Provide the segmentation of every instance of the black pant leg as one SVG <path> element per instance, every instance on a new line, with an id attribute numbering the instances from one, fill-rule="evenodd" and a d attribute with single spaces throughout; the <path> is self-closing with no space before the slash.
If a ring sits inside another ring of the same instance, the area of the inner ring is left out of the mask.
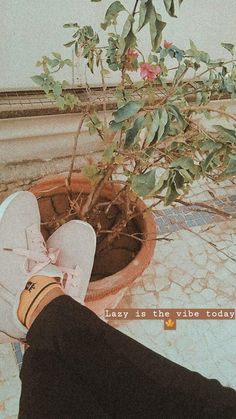
<path id="1" fill-rule="evenodd" d="M 95 413 L 97 405 L 111 417 L 119 419 L 138 418 L 188 419 L 192 418 L 211 419 L 236 419 L 236 392 L 232 389 L 224 387 L 216 380 L 210 380 L 175 363 L 154 352 L 100 320 L 94 313 L 67 296 L 63 296 L 55 299 L 42 311 L 33 324 L 27 335 L 27 340 L 30 346 L 30 351 L 49 352 L 56 358 L 55 362 L 60 368 L 60 386 L 67 386 L 69 381 L 75 391 L 79 406 L 83 405 L 82 398 L 88 394 L 92 394 L 91 407 Z M 26 404 L 29 390 L 23 383 L 28 380 L 26 365 L 23 365 L 22 380 L 23 386 L 22 390 L 21 405 Z M 37 371 L 42 374 L 41 382 L 49 380 L 47 367 L 43 372 L 35 357 L 34 364 Z M 70 399 L 66 397 L 60 400 L 62 408 Z M 70 418 L 76 417 L 71 404 Z M 51 380 L 58 386 L 58 381 L 54 375 Z M 85 417 L 92 418 L 91 413 L 84 417 L 81 411 L 81 418 Z M 55 403 L 59 396 L 55 393 Z M 39 395 L 36 399 L 39 404 Z M 39 392 L 44 391 L 39 387 Z M 34 362 L 30 359 L 29 364 Z"/>
<path id="2" fill-rule="evenodd" d="M 20 404 L 19 419 L 85 419 L 89 418 L 94 419 L 112 419 L 97 402 L 87 384 L 83 382 L 81 378 L 77 376 L 74 381 L 71 372 L 61 361 L 58 357 L 55 351 L 40 350 L 28 348 L 24 356 L 22 368 L 20 374 L 22 385 Z"/>

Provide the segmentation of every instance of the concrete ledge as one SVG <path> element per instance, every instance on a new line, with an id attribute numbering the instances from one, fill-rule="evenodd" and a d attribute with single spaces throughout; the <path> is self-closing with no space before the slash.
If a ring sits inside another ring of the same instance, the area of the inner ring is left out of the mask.
<path id="1" fill-rule="evenodd" d="M 73 146 L 74 136 L 78 126 L 80 116 L 77 114 L 66 114 L 62 115 L 41 116 L 24 118 L 4 119 L 0 120 L 0 183 L 3 184 L 29 179 L 35 179 L 48 174 L 57 173 L 68 170 Z M 90 136 L 85 126 L 81 134 L 78 145 L 77 156 L 75 167 L 78 168 L 86 164 L 86 158 L 90 155 L 96 159 L 103 149 L 103 143 L 96 135 Z"/>

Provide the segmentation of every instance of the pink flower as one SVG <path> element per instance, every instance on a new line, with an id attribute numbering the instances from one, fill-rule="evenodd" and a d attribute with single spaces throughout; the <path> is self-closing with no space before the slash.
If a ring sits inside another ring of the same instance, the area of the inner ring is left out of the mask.
<path id="1" fill-rule="evenodd" d="M 138 52 L 136 50 L 129 48 L 126 53 L 126 58 L 130 61 L 132 61 L 138 57 Z"/>
<path id="2" fill-rule="evenodd" d="M 171 48 L 169 47 L 173 44 L 172 43 L 167 41 L 168 40 L 164 40 L 164 48 L 167 48 L 165 49 Z"/>
<path id="3" fill-rule="evenodd" d="M 140 65 L 140 74 L 141 76 L 144 80 L 153 81 L 156 79 L 157 75 L 158 75 L 161 73 L 161 69 L 160 65 L 152 65 L 148 63 L 144 63 Z"/>

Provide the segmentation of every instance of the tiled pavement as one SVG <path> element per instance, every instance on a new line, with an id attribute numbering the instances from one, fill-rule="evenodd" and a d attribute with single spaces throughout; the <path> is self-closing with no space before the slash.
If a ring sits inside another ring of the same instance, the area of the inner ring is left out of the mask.
<path id="1" fill-rule="evenodd" d="M 123 308 L 225 308 L 236 308 L 236 220 L 214 224 L 208 230 L 205 226 L 192 228 L 192 232 L 182 230 L 172 233 L 168 237 L 174 241 L 169 242 L 163 241 L 157 243 L 155 255 L 152 263 L 141 278 L 137 280 L 127 292 L 118 307 Z M 199 320 L 195 321 L 183 320 L 177 320 L 177 330 L 165 331 L 162 320 L 136 320 L 132 321 L 116 320 L 109 323 L 115 327 L 166 357 L 186 367 L 210 378 L 216 378 L 224 385 L 236 388 L 236 320 Z"/>
<path id="2" fill-rule="evenodd" d="M 156 251 L 152 263 L 144 273 L 126 292 L 118 307 L 127 308 L 235 308 L 236 298 L 236 222 L 234 218 L 227 221 L 222 221 L 222 217 L 196 211 L 189 207 L 178 207 L 174 208 L 163 208 L 156 215 L 156 220 L 159 232 L 159 238 L 164 238 L 168 233 L 168 241 L 164 240 L 157 241 Z M 217 378 L 222 384 L 236 388 L 236 325 L 235 321 L 206 320 L 190 321 L 185 320 L 177 321 L 177 330 L 165 331 L 163 327 L 163 321 L 155 320 L 138 320 L 131 321 L 119 320 L 112 320 L 110 324 L 164 356 L 192 370 L 197 371 L 206 376 Z M 17 417 L 20 388 L 20 382 L 18 376 L 21 363 L 21 351 L 19 345 L 0 345 L 0 419 L 12 419 Z M 236 211 L 236 196 L 231 193 L 230 198 L 222 197 L 214 201 L 214 206 L 232 214 Z"/>
<path id="3" fill-rule="evenodd" d="M 0 419 L 15 419 L 18 411 L 18 403 L 20 392 L 20 387 L 19 372 L 14 352 L 13 351 L 11 345 L 7 345 L 3 344 L 5 345 L 0 345 Z"/>
<path id="4" fill-rule="evenodd" d="M 161 235 L 180 230 L 181 229 L 191 228 L 197 226 L 209 224 L 222 221 L 222 216 L 217 214 L 213 212 L 207 211 L 207 209 L 197 205 L 187 206 L 181 205 L 173 207 L 169 207 L 158 211 L 155 216 L 159 235 Z M 216 199 L 212 202 L 213 201 L 208 201 L 204 202 L 204 203 L 228 214 L 232 214 L 236 213 L 236 195 L 233 195 L 226 198 Z"/>

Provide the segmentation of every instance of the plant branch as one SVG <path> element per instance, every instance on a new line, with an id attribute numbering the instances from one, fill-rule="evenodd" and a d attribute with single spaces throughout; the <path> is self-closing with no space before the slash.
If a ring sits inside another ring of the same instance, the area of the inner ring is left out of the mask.
<path id="1" fill-rule="evenodd" d="M 130 234 L 122 232 L 120 232 L 119 235 L 120 235 L 132 238 L 143 243 L 147 241 L 154 241 L 161 240 L 161 238 L 156 238 L 156 237 L 152 239 L 153 238 L 148 239 L 148 238 L 143 239 L 137 236 L 139 235 L 143 235 L 143 233 L 136 233 Z M 109 234 L 113 233 L 113 230 L 102 230 L 98 233 L 101 234 Z"/>
<path id="2" fill-rule="evenodd" d="M 132 14 L 133 18 L 136 12 L 137 7 L 139 2 L 139 0 L 136 0 L 135 3 Z"/>
<path id="3" fill-rule="evenodd" d="M 100 58 L 101 76 L 102 81 L 103 95 L 103 116 L 104 120 L 105 132 L 107 129 L 107 106 L 106 89 L 107 87 L 105 81 L 104 72 L 104 68 L 101 56 L 100 54 Z M 106 137 L 106 132 L 105 135 Z"/>
<path id="4" fill-rule="evenodd" d="M 187 202 L 181 199 L 176 198 L 178 199 L 175 199 L 175 202 L 179 203 L 185 206 L 193 207 L 192 209 L 193 211 L 204 212 L 215 214 L 220 215 L 218 216 L 226 217 L 230 219 L 232 219 L 232 215 L 225 212 L 225 211 L 221 210 L 203 202 Z M 157 195 L 154 197 L 160 200 L 146 208 L 141 212 L 139 212 L 133 213 L 129 219 L 129 221 L 134 218 L 135 218 L 141 214 L 144 214 L 148 212 L 158 205 L 159 205 L 160 202 L 164 201 L 165 197 L 160 195 Z M 195 207 L 199 207 L 201 208 L 193 208 Z"/>
<path id="5" fill-rule="evenodd" d="M 231 119 L 235 121 L 236 123 L 236 116 L 233 115 L 225 111 L 218 109 L 213 108 L 206 106 L 198 106 L 194 107 L 190 106 L 182 109 L 182 112 L 194 112 L 196 111 L 198 113 L 207 111 L 210 112 L 214 112 Z"/>
<path id="6" fill-rule="evenodd" d="M 67 185 L 69 188 L 70 190 L 71 182 L 71 178 L 74 166 L 76 155 L 78 141 L 81 131 L 87 112 L 82 115 L 82 116 L 76 133 L 74 138 L 74 142 L 71 161 L 69 172 L 66 181 L 67 179 Z"/>
<path id="7" fill-rule="evenodd" d="M 80 213 L 80 217 L 83 219 L 85 218 L 89 211 L 91 211 L 91 210 L 96 203 L 105 184 L 109 179 L 113 172 L 115 168 L 114 164 L 113 166 L 112 164 L 107 170 L 105 175 L 97 184 L 94 190 L 92 190 L 87 199 Z"/>
<path id="8" fill-rule="evenodd" d="M 187 202 L 181 199 L 178 198 L 174 201 L 181 204 L 185 206 L 189 206 L 192 207 L 196 206 L 204 208 L 208 210 L 207 212 L 214 213 L 215 213 L 218 215 L 229 218 L 232 218 L 232 215 L 227 213 L 226 212 L 212 206 L 203 202 Z M 157 197 L 159 198 L 163 200 L 164 200 L 164 197 L 158 196 Z M 200 211 L 197 209 L 193 208 L 193 210 Z"/>
<path id="9" fill-rule="evenodd" d="M 200 73 L 200 74 L 197 75 L 191 79 L 186 81 L 182 86 L 183 87 L 188 84 L 198 80 L 201 77 L 208 72 L 215 69 L 216 67 L 210 67 L 208 68 Z M 227 60 L 229 61 L 225 61 L 224 64 L 225 65 L 235 62 L 236 60 Z M 221 67 L 220 64 L 218 67 Z"/>

